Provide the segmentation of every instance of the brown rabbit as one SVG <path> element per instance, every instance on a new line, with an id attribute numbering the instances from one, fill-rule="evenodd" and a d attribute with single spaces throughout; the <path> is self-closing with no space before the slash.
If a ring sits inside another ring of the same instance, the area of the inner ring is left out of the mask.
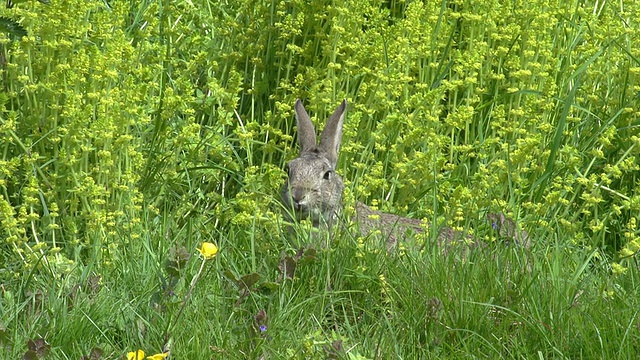
<path id="1" fill-rule="evenodd" d="M 323 130 L 318 145 L 314 126 L 300 99 L 295 102 L 295 114 L 297 122 L 300 155 L 288 163 L 288 178 L 281 192 L 282 200 L 290 215 L 300 220 L 309 218 L 315 227 L 330 229 L 336 222 L 342 211 L 342 198 L 344 187 L 342 179 L 335 171 L 342 134 L 342 129 L 347 102 L 343 101 L 329 118 Z M 354 220 L 363 236 L 367 236 L 378 229 L 385 238 L 388 251 L 394 248 L 399 240 L 403 240 L 415 233 L 423 232 L 428 224 L 420 220 L 395 215 L 374 210 L 361 202 L 357 202 Z M 446 254 L 452 246 L 460 245 L 467 249 L 485 244 L 445 226 L 440 230 L 437 237 L 437 243 Z"/>

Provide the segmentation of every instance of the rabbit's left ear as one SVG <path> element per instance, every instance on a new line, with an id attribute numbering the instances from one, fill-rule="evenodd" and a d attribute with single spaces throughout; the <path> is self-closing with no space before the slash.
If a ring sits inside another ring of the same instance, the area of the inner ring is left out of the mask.
<path id="1" fill-rule="evenodd" d="M 341 142 L 343 121 L 347 103 L 345 99 L 329 118 L 322 132 L 320 142 L 320 148 L 326 152 L 328 160 L 329 160 L 333 167 L 335 167 L 337 163 L 339 147 Z"/>
<path id="2" fill-rule="evenodd" d="M 310 151 L 316 148 L 316 138 L 315 129 L 311 120 L 300 99 L 297 99 L 294 107 L 297 122 L 298 134 L 298 138 L 300 146 L 300 152 Z"/>

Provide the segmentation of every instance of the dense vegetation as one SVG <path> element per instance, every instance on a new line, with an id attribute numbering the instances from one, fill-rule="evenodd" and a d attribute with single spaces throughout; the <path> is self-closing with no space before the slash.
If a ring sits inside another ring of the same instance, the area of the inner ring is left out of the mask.
<path id="1" fill-rule="evenodd" d="M 0 12 L 0 358 L 95 359 L 120 358 L 138 349 L 179 359 L 232 358 L 526 358 L 634 358 L 640 351 L 638 267 L 640 199 L 640 4 L 634 1 L 375 1 L 130 1 L 9 1 Z M 345 205 L 348 213 L 357 199 L 388 212 L 428 219 L 435 225 L 455 227 L 487 243 L 487 250 L 463 259 L 428 248 L 402 248 L 389 256 L 379 238 L 362 238 L 348 228 L 329 239 L 310 235 L 309 224 L 295 224 L 292 231 L 281 214 L 278 192 L 284 181 L 284 163 L 297 155 L 293 103 L 301 97 L 316 123 L 321 124 L 343 98 L 349 102 L 338 170 L 347 182 Z M 485 220 L 488 213 L 503 213 L 530 236 L 531 248 L 513 246 Z M 217 255 L 201 256 L 203 242 L 217 244 Z"/>

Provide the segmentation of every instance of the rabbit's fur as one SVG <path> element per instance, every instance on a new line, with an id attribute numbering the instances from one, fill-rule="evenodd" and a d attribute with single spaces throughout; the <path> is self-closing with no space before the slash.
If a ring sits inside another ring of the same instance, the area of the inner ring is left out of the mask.
<path id="1" fill-rule="evenodd" d="M 281 196 L 288 213 L 299 220 L 310 219 L 315 227 L 330 229 L 336 222 L 342 210 L 342 197 L 344 186 L 342 179 L 335 171 L 341 139 L 346 105 L 346 99 L 341 103 L 327 121 L 321 135 L 319 144 L 317 143 L 315 129 L 311 120 L 300 99 L 295 102 L 295 115 L 297 123 L 300 155 L 288 163 L 288 178 L 282 190 Z M 399 241 L 423 231 L 428 224 L 419 220 L 376 211 L 361 202 L 357 202 L 354 220 L 361 234 L 366 236 L 378 230 L 386 240 L 387 249 L 391 251 Z M 443 247 L 443 252 L 447 252 L 451 245 L 461 244 L 467 249 L 484 244 L 446 226 L 438 233 L 437 244 Z"/>

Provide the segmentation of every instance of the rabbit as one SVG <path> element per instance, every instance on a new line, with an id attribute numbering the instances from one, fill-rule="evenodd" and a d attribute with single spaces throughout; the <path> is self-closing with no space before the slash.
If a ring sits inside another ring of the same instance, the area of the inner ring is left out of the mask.
<path id="1" fill-rule="evenodd" d="M 299 220 L 310 219 L 315 227 L 322 225 L 331 228 L 341 212 L 344 185 L 341 177 L 335 172 L 342 133 L 342 128 L 346 106 L 346 100 L 338 107 L 328 120 L 322 133 L 319 144 L 317 144 L 315 129 L 300 99 L 295 102 L 295 110 L 298 132 L 298 140 L 300 147 L 300 156 L 288 162 L 288 178 L 282 190 L 282 200 L 286 208 Z"/>
<path id="2" fill-rule="evenodd" d="M 326 122 L 318 145 L 314 126 L 300 99 L 298 99 L 294 107 L 297 124 L 300 155 L 288 163 L 288 177 L 281 191 L 281 198 L 290 218 L 294 217 L 298 220 L 309 219 L 316 228 L 332 229 L 342 214 L 342 200 L 344 185 L 342 178 L 335 171 L 341 142 L 342 130 L 347 102 L 343 100 Z M 385 240 L 388 253 L 392 252 L 397 243 L 425 230 L 429 224 L 420 220 L 377 211 L 372 209 L 364 203 L 357 201 L 353 220 L 362 236 L 368 236 L 379 230 Z M 437 238 L 437 245 L 443 248 L 443 252 L 448 252 L 452 246 L 461 245 L 467 250 L 484 244 L 460 232 L 444 226 L 439 232 Z"/>

